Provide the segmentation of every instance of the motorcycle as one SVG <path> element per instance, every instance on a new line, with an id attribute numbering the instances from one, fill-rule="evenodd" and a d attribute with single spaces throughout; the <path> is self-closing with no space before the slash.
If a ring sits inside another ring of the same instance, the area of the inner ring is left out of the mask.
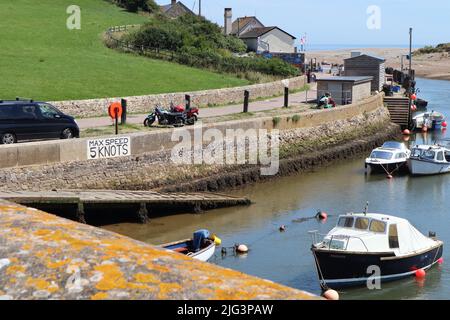
<path id="1" fill-rule="evenodd" d="M 164 109 L 158 106 L 156 106 L 155 110 L 146 118 L 144 122 L 144 126 L 149 127 L 153 125 L 157 120 L 159 125 L 172 125 L 176 127 L 180 127 L 186 125 L 187 121 L 186 113 L 175 112 L 171 112 Z"/>
<path id="2" fill-rule="evenodd" d="M 181 105 L 175 106 L 172 102 L 170 108 L 171 112 L 180 113 L 186 113 L 186 124 L 189 125 L 193 125 L 198 121 L 199 109 L 195 107 L 193 108 L 189 108 L 186 110 L 183 105 Z"/>
<path id="3" fill-rule="evenodd" d="M 175 106 L 172 102 L 170 107 L 170 111 L 164 109 L 157 105 L 155 109 L 144 121 L 144 126 L 149 127 L 153 125 L 156 120 L 158 120 L 159 125 L 172 125 L 178 127 L 186 125 L 194 125 L 198 119 L 199 109 L 197 108 L 190 108 L 186 110 L 182 105 Z"/>

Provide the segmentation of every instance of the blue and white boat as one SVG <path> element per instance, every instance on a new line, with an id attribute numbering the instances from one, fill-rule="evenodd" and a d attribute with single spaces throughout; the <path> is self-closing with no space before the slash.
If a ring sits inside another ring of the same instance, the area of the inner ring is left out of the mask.
<path id="1" fill-rule="evenodd" d="M 336 227 L 329 232 L 321 242 L 317 242 L 318 231 L 311 232 L 313 239 L 312 251 L 314 256 L 322 288 L 337 288 L 366 285 L 369 281 L 378 280 L 382 283 L 413 276 L 420 270 L 427 270 L 440 261 L 443 253 L 443 242 L 435 239 L 435 234 L 430 233 L 430 237 L 426 237 L 410 224 L 407 220 L 383 214 L 363 214 L 348 214 L 340 216 Z M 379 274 L 374 276 L 373 272 L 378 268 Z"/>
<path id="2" fill-rule="evenodd" d="M 220 239 L 215 236 L 211 236 L 209 230 L 200 230 L 195 232 L 192 239 L 183 240 L 163 245 L 161 245 L 162 248 L 185 255 L 194 259 L 206 262 L 215 254 L 216 244 L 220 242 Z"/>

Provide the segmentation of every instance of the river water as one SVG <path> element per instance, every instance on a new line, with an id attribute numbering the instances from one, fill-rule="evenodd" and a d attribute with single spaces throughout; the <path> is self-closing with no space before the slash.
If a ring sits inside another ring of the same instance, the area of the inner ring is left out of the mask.
<path id="1" fill-rule="evenodd" d="M 450 175 L 427 177 L 396 176 L 393 180 L 388 180 L 385 175 L 365 175 L 364 157 L 354 160 L 336 163 L 326 168 L 319 168 L 311 172 L 262 183 L 231 192 L 236 195 L 249 197 L 255 204 L 249 207 L 214 210 L 201 215 L 178 215 L 153 219 L 150 225 L 123 224 L 108 226 L 106 228 L 152 244 L 165 243 L 191 237 L 192 231 L 205 228 L 217 234 L 223 241 L 223 246 L 230 247 L 237 243 L 247 244 L 251 251 L 245 256 L 235 256 L 230 252 L 226 257 L 217 252 L 211 263 L 243 272 L 314 293 L 320 294 L 319 282 L 310 248 L 312 241 L 307 231 L 316 230 L 326 234 L 337 223 L 337 215 L 349 212 L 361 212 L 368 200 L 370 204 L 370 212 L 384 213 L 406 218 L 426 235 L 431 231 L 435 231 L 438 237 L 445 242 L 444 253 L 444 264 L 429 271 L 425 281 L 419 282 L 413 278 L 382 285 L 382 289 L 373 291 L 364 288 L 343 290 L 340 299 L 450 299 L 450 293 Z M 429 101 L 429 110 L 441 111 L 450 117 L 450 82 L 419 79 L 417 85 L 422 92 L 418 96 Z M 441 134 L 417 134 L 409 143 L 433 142 L 437 137 L 446 136 L 445 132 Z M 309 218 L 314 216 L 318 209 L 331 215 L 325 224 Z M 286 225 L 286 232 L 279 232 L 280 225 Z"/>

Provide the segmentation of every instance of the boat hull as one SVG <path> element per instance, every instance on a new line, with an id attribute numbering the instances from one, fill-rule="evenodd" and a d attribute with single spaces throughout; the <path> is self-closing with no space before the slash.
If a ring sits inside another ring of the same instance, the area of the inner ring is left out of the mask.
<path id="1" fill-rule="evenodd" d="M 165 249 L 183 254 L 196 260 L 199 260 L 205 262 L 209 261 L 213 256 L 217 247 L 213 241 L 209 241 L 208 246 L 197 252 L 189 252 L 187 248 L 189 248 L 191 240 L 184 240 L 182 241 L 176 242 L 160 246 Z"/>
<path id="2" fill-rule="evenodd" d="M 450 163 L 440 163 L 432 161 L 422 160 L 424 159 L 410 159 L 409 162 L 409 166 L 410 170 L 413 175 L 435 175 L 449 173 L 450 171 Z"/>
<path id="3" fill-rule="evenodd" d="M 379 279 L 381 283 L 398 280 L 409 277 L 415 274 L 417 270 L 422 269 L 426 270 L 432 267 L 442 257 L 443 251 L 443 243 L 441 242 L 429 250 L 413 255 L 402 257 L 396 257 L 392 254 L 386 253 L 363 254 L 338 251 L 334 251 L 312 248 L 314 254 L 316 258 L 316 265 L 320 279 L 330 288 L 338 289 L 343 287 L 364 286 L 373 280 L 373 271 L 369 267 L 376 266 L 380 267 L 381 274 Z"/>
<path id="4" fill-rule="evenodd" d="M 402 161 L 404 162 L 390 163 L 386 163 L 384 164 L 380 163 L 376 163 L 366 162 L 366 167 L 370 167 L 371 172 L 374 173 L 387 173 L 385 172 L 391 173 L 395 172 L 404 173 L 408 173 L 409 171 L 407 161 Z"/>

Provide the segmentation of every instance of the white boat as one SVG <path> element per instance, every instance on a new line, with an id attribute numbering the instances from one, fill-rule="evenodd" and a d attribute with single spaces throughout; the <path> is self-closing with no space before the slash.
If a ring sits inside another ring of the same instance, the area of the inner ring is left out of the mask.
<path id="1" fill-rule="evenodd" d="M 429 112 L 421 113 L 413 117 L 413 123 L 415 128 L 418 129 L 422 129 L 425 127 L 430 130 L 439 129 L 441 129 L 441 125 L 445 120 L 445 116 L 441 113 L 436 111 L 433 111 Z"/>
<path id="2" fill-rule="evenodd" d="M 318 231 L 309 232 L 313 235 L 312 250 L 322 288 L 336 288 L 365 285 L 374 281 L 386 282 L 400 279 L 416 275 L 419 270 L 427 270 L 437 263 L 442 261 L 443 247 L 443 242 L 435 239 L 436 235 L 430 232 L 430 236 L 426 237 L 406 220 L 396 217 L 383 214 L 362 214 L 349 214 L 340 216 L 336 227 L 329 232 L 321 242 L 317 242 Z"/>
<path id="3" fill-rule="evenodd" d="M 420 145 L 416 146 L 412 149 L 412 153 L 408 165 L 412 174 L 415 175 L 434 175 L 448 173 L 450 172 L 450 148 L 439 143 L 435 145 Z"/>
<path id="4" fill-rule="evenodd" d="M 370 167 L 372 171 L 381 172 L 385 172 L 390 174 L 396 171 L 407 171 L 407 162 L 410 156 L 411 152 L 404 143 L 399 142 L 395 141 L 390 141 L 385 143 L 384 143 L 382 147 L 374 149 L 371 154 L 370 157 L 365 160 L 365 164 L 366 168 Z"/>
<path id="5" fill-rule="evenodd" d="M 185 255 L 194 259 L 206 262 L 214 255 L 216 247 L 216 241 L 221 241 L 215 236 L 210 236 L 209 230 L 199 230 L 194 233 L 193 239 L 183 240 L 159 246 L 165 249 Z"/>

